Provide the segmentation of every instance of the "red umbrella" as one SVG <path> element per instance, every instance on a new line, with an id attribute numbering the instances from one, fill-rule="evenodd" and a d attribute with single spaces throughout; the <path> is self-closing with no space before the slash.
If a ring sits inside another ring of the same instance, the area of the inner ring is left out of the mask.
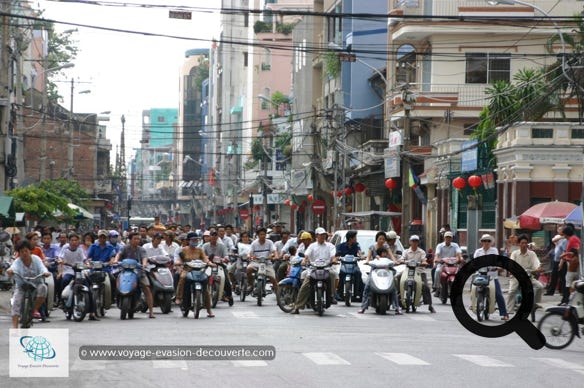
<path id="1" fill-rule="evenodd" d="M 533 206 L 528 209 L 518 217 L 521 229 L 541 230 L 542 224 L 549 223 L 555 223 L 559 224 L 563 223 L 565 218 L 578 206 L 574 204 L 566 202 L 555 201 L 553 202 L 541 203 Z"/>

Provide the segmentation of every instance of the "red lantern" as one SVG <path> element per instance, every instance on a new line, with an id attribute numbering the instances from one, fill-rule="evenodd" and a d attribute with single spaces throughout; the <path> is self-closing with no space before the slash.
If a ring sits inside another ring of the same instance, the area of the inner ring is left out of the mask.
<path id="1" fill-rule="evenodd" d="M 475 175 L 473 175 L 468 178 L 468 182 L 471 187 L 475 190 L 481 185 L 482 181 L 480 177 Z"/>
<path id="2" fill-rule="evenodd" d="M 339 191 L 338 193 L 337 191 L 337 197 L 339 197 L 339 198 L 343 196 L 343 191 Z"/>
<path id="3" fill-rule="evenodd" d="M 357 183 L 355 186 L 355 191 L 360 193 L 365 191 L 366 189 L 365 185 L 362 183 Z"/>
<path id="4" fill-rule="evenodd" d="M 397 182 L 391 178 L 388 178 L 385 182 L 385 187 L 390 190 L 392 190 L 396 188 L 397 186 Z"/>
<path id="5" fill-rule="evenodd" d="M 348 187 L 344 190 L 345 195 L 348 196 L 352 194 L 353 192 L 352 188 Z"/>
<path id="6" fill-rule="evenodd" d="M 284 202 L 285 204 L 289 206 L 291 204 L 291 200 L 290 199 L 286 199 Z"/>
<path id="7" fill-rule="evenodd" d="M 462 190 L 466 185 L 466 181 L 461 177 L 456 177 L 452 182 L 453 185 L 455 189 L 460 190 Z"/>
<path id="8" fill-rule="evenodd" d="M 294 210 L 296 210 L 298 207 L 298 205 L 294 204 L 292 206 L 291 204 L 291 209 Z"/>
<path id="9" fill-rule="evenodd" d="M 309 194 L 307 197 L 308 201 L 311 202 L 312 202 L 314 198 L 312 194 Z"/>

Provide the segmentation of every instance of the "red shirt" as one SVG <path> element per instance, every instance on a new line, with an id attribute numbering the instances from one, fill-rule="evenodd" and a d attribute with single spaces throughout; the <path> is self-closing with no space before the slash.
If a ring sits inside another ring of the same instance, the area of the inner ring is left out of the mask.
<path id="1" fill-rule="evenodd" d="M 573 248 L 579 251 L 581 242 L 577 236 L 574 235 L 569 237 L 566 247 L 565 252 L 570 252 Z M 566 261 L 568 261 L 568 272 L 577 272 L 579 265 L 579 259 L 577 255 L 571 257 L 566 257 Z"/>

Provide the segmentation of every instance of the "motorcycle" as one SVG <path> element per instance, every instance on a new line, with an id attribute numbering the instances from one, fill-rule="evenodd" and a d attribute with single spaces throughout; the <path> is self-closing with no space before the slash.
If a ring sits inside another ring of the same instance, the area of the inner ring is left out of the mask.
<path id="1" fill-rule="evenodd" d="M 262 307 L 262 302 L 263 298 L 267 295 L 266 287 L 267 279 L 266 272 L 267 274 L 267 266 L 270 261 L 269 257 L 259 257 L 255 260 L 259 263 L 259 268 L 254 274 L 254 287 L 252 292 L 257 298 L 257 305 Z"/>
<path id="2" fill-rule="evenodd" d="M 107 310 L 111 307 L 111 287 L 109 283 L 109 278 L 107 274 L 104 270 L 103 262 L 99 261 L 91 261 L 91 269 L 87 275 L 91 285 L 91 290 L 96 309 L 96 315 L 103 318 L 105 315 L 105 310 Z M 110 288 L 110 292 L 106 292 L 107 288 Z"/>
<path id="3" fill-rule="evenodd" d="M 340 272 L 344 272 L 345 276 L 344 283 L 343 295 L 342 296 L 346 306 L 349 307 L 351 306 L 351 302 L 356 302 L 361 299 L 362 293 L 358 291 L 363 288 L 360 287 L 360 281 L 361 279 L 355 276 L 358 266 L 357 261 L 358 263 L 359 258 L 352 255 L 346 255 L 340 259 L 341 264 L 341 268 Z"/>
<path id="4" fill-rule="evenodd" d="M 74 277 L 69 284 L 65 288 L 62 293 L 62 297 L 66 302 L 64 307 L 64 311 L 66 315 L 66 319 L 70 320 L 72 316 L 76 322 L 82 322 L 89 311 L 90 295 L 90 290 L 86 282 L 85 272 L 90 268 L 83 263 L 77 263 L 73 265 L 66 263 L 62 263 L 66 266 L 72 267 L 74 271 Z"/>
<path id="5" fill-rule="evenodd" d="M 479 322 L 489 319 L 489 315 L 494 313 L 495 309 L 495 287 L 493 279 L 488 274 L 488 268 L 480 268 L 478 274 L 473 277 L 471 288 L 471 309 L 476 315 Z"/>
<path id="6" fill-rule="evenodd" d="M 155 307 L 160 307 L 162 314 L 168 314 L 171 310 L 172 300 L 174 293 L 174 280 L 170 268 L 172 261 L 168 256 L 155 256 L 147 258 L 148 264 L 146 270 L 151 286 L 153 301 Z"/>
<path id="7" fill-rule="evenodd" d="M 422 282 L 421 273 L 418 268 L 420 265 L 417 261 L 412 259 L 406 262 L 406 269 L 402 272 L 400 280 L 400 289 L 401 303 L 404 307 L 407 313 L 411 311 L 416 313 L 417 307 L 421 305 L 422 289 Z"/>
<path id="8" fill-rule="evenodd" d="M 522 297 L 521 290 L 522 289 L 518 288 L 515 294 L 515 302 L 514 311 L 518 311 L 520 306 L 522 302 Z M 525 269 L 526 272 L 530 280 L 534 279 L 537 280 L 539 276 L 539 274 L 538 273 L 534 273 L 531 271 L 527 269 Z M 535 315 L 536 309 L 535 303 L 530 314 L 532 323 L 536 321 Z"/>
<path id="9" fill-rule="evenodd" d="M 394 262 L 388 258 L 381 257 L 367 263 L 371 267 L 369 285 L 370 301 L 371 307 L 375 308 L 377 314 L 385 315 L 390 306 L 390 298 L 394 292 L 397 292 L 394 282 L 394 275 L 392 269 Z"/>
<path id="10" fill-rule="evenodd" d="M 302 257 L 297 256 L 289 259 L 289 269 L 286 278 L 283 279 L 278 283 L 277 300 L 278 305 L 283 312 L 290 313 L 293 309 L 293 305 L 297 298 L 300 287 L 302 284 L 301 274 L 304 269 L 301 264 L 303 259 Z"/>
<path id="11" fill-rule="evenodd" d="M 120 310 L 120 319 L 125 321 L 126 317 L 132 320 L 135 312 L 147 310 L 147 305 L 144 299 L 143 293 L 141 292 L 139 271 L 142 270 L 142 266 L 137 260 L 128 258 L 123 260 L 118 264 L 121 269 L 118 274 L 116 282 L 118 294 L 118 307 Z"/>
<path id="12" fill-rule="evenodd" d="M 47 285 L 47 296 L 44 303 L 39 309 L 43 322 L 50 316 L 52 310 L 55 306 L 55 281 L 52 273 L 50 277 L 49 275 L 45 280 L 45 284 Z"/>
<path id="13" fill-rule="evenodd" d="M 36 298 L 37 284 L 34 282 L 38 279 L 43 277 L 42 273 L 34 277 L 23 277 L 19 272 L 14 272 L 14 274 L 24 281 L 21 287 L 24 292 L 23 299 L 21 306 L 20 315 L 20 320 L 21 328 L 29 328 L 32 326 L 33 316 L 33 312 L 34 302 Z"/>
<path id="14" fill-rule="evenodd" d="M 310 263 L 310 291 L 309 304 L 321 317 L 324 313 L 325 309 L 330 307 L 330 301 L 328 287 L 329 275 L 331 268 L 331 264 L 329 260 L 320 259 Z"/>
<path id="15" fill-rule="evenodd" d="M 212 308 L 215 308 L 219 300 L 223 300 L 225 283 L 227 281 L 226 276 L 224 269 L 221 265 L 224 260 L 221 258 L 215 256 L 208 258 L 216 265 L 210 268 L 210 273 L 206 274 L 209 276 L 209 282 L 208 284 L 211 297 Z M 233 299 L 231 298 L 229 302 L 229 306 L 233 306 Z"/>
<path id="16" fill-rule="evenodd" d="M 207 264 L 201 260 L 193 260 L 185 263 L 186 268 L 190 271 L 187 273 L 181 308 L 183 313 L 183 317 L 187 317 L 190 311 L 194 311 L 194 318 L 198 320 L 200 311 L 204 306 L 203 300 L 206 296 L 206 291 L 203 287 L 203 283 L 209 278 L 206 272 Z"/>
<path id="17" fill-rule="evenodd" d="M 454 281 L 456 275 L 459 269 L 458 263 L 458 259 L 455 257 L 451 257 L 442 259 L 442 267 L 440 277 L 440 297 L 442 304 L 446 304 L 451 292 L 452 285 Z"/>
<path id="18" fill-rule="evenodd" d="M 247 254 L 233 256 L 237 258 L 235 276 L 234 276 L 236 284 L 236 294 L 239 294 L 241 302 L 244 302 L 247 295 L 248 295 L 247 290 L 247 277 L 246 277 L 248 262 L 249 264 Z"/>
<path id="19" fill-rule="evenodd" d="M 11 237 L 9 233 L 5 232 L 0 232 L 0 290 L 8 291 L 12 286 L 12 281 L 6 273 L 7 270 L 11 265 L 10 261 L 11 253 L 7 246 L 6 248 L 5 242 L 9 241 Z"/>
<path id="20" fill-rule="evenodd" d="M 545 314 L 539 322 L 538 328 L 544 335 L 546 339 L 545 346 L 551 349 L 562 349 L 570 345 L 576 335 L 581 338 L 579 329 L 579 325 L 584 325 L 584 280 L 579 280 L 572 283 L 575 291 L 571 297 L 568 306 L 558 306 L 548 307 Z M 584 336 L 584 327 L 580 330 Z"/>

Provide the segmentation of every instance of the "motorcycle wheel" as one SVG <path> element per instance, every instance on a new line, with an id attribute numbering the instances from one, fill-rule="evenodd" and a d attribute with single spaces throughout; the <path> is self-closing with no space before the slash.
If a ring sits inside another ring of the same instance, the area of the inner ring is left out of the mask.
<path id="1" fill-rule="evenodd" d="M 103 303 L 105 300 L 105 290 L 106 289 L 102 288 L 100 290 L 99 296 L 100 294 L 101 305 L 98 311 L 98 314 L 102 317 L 106 316 L 105 315 L 105 310 L 104 303 Z"/>
<path id="2" fill-rule="evenodd" d="M 244 274 L 243 273 L 239 276 L 241 276 L 239 283 L 240 293 L 240 300 L 241 302 L 245 302 L 246 295 L 247 293 L 247 289 L 246 278 Z"/>
<path id="3" fill-rule="evenodd" d="M 489 296 L 486 296 L 485 299 L 484 312 L 483 316 L 485 321 L 489 320 L 489 312 L 490 300 Z"/>
<path id="4" fill-rule="evenodd" d="M 102 305 L 102 300 L 100 296 L 100 293 L 98 289 L 92 289 L 92 295 L 94 302 L 95 306 L 96 316 L 102 316 L 104 315 L 101 315 Z"/>
<path id="5" fill-rule="evenodd" d="M 74 294 L 73 311 L 73 319 L 77 322 L 83 321 L 88 311 L 89 304 L 88 303 L 88 294 L 84 292 L 78 292 Z"/>
<path id="6" fill-rule="evenodd" d="M 388 295 L 379 295 L 378 304 L 378 308 L 377 306 L 378 313 L 385 316 L 388 309 Z"/>
<path id="7" fill-rule="evenodd" d="M 263 295 L 265 288 L 265 284 L 264 280 L 259 280 L 256 285 L 257 287 L 257 306 L 262 306 L 262 301 Z"/>
<path id="8" fill-rule="evenodd" d="M 294 308 L 290 307 L 296 299 L 296 290 L 289 284 L 283 284 L 278 287 L 277 296 L 277 302 L 279 307 L 282 311 L 286 313 L 290 313 Z"/>
<path id="9" fill-rule="evenodd" d="M 199 318 L 200 312 L 203 306 L 202 299 L 202 293 L 200 290 L 196 290 L 193 296 L 194 306 L 194 318 L 197 319 Z"/>
<path id="10" fill-rule="evenodd" d="M 189 292 L 183 291 L 183 298 L 181 306 L 180 306 L 183 317 L 188 317 L 192 304 L 191 300 L 192 294 L 189 290 Z"/>
<path id="11" fill-rule="evenodd" d="M 163 314 L 167 314 L 171 311 L 172 295 L 169 293 L 166 293 L 162 294 L 162 300 L 160 305 L 161 311 Z"/>
<path id="12" fill-rule="evenodd" d="M 345 304 L 347 307 L 351 307 L 351 296 L 352 298 L 351 292 L 352 284 L 350 283 L 345 282 L 344 293 L 344 298 Z"/>
<path id="13" fill-rule="evenodd" d="M 405 294 L 405 305 L 406 313 L 409 313 L 412 306 L 412 302 L 411 287 L 407 287 Z"/>
<path id="14" fill-rule="evenodd" d="M 21 328 L 30 328 L 32 324 L 32 317 L 33 311 L 32 296 L 30 295 L 25 295 L 21 309 L 21 317 L 20 315 Z"/>
<path id="15" fill-rule="evenodd" d="M 317 292 L 316 309 L 319 316 L 322 316 L 324 312 L 324 308 L 323 291 L 322 289 L 317 289 Z"/>
<path id="16" fill-rule="evenodd" d="M 219 288 L 217 282 L 218 281 L 214 281 L 212 286 L 211 287 L 211 292 L 212 308 L 215 308 L 218 302 L 219 294 Z"/>
<path id="17" fill-rule="evenodd" d="M 539 321 L 538 328 L 545 337 L 546 341 L 545 346 L 548 348 L 557 350 L 566 348 L 573 340 L 576 334 L 570 322 L 564 319 L 562 312 L 549 312 Z"/>
<path id="18" fill-rule="evenodd" d="M 120 318 L 121 320 L 125 320 L 129 312 L 130 308 L 130 297 L 128 296 L 122 296 L 120 297 L 121 299 L 119 304 L 120 312 Z"/>
<path id="19" fill-rule="evenodd" d="M 442 284 L 441 291 L 441 300 L 442 304 L 446 304 L 447 302 L 448 297 L 449 293 L 449 285 L 447 284 Z"/>
<path id="20" fill-rule="evenodd" d="M 484 296 L 482 292 L 477 292 L 476 309 L 477 320 L 482 323 L 483 318 L 484 300 Z"/>

